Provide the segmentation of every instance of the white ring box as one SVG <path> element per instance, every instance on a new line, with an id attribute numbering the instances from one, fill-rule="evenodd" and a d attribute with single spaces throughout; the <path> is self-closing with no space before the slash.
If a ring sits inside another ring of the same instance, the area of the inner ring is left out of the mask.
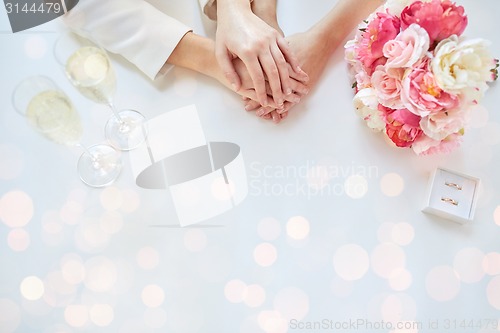
<path id="1" fill-rule="evenodd" d="M 475 210 L 477 204 L 480 180 L 477 178 L 443 168 L 437 168 L 431 176 L 424 205 L 423 212 L 431 214 L 463 224 L 471 222 L 474 218 Z"/>

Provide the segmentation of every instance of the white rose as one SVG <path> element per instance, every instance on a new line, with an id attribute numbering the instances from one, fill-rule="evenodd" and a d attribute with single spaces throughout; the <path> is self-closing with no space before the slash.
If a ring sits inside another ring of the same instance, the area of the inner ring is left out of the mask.
<path id="1" fill-rule="evenodd" d="M 378 108 L 379 103 L 377 98 L 376 91 L 372 88 L 364 88 L 366 89 L 359 90 L 353 99 L 353 103 L 356 109 L 357 113 L 362 119 L 366 121 L 367 126 L 372 129 L 379 131 L 383 131 L 385 128 L 385 123 Z"/>
<path id="2" fill-rule="evenodd" d="M 400 15 L 404 8 L 412 4 L 415 0 L 387 0 L 384 6 L 384 9 L 388 10 L 390 14 L 398 16 Z M 423 0 L 423 2 L 429 2 L 432 0 Z"/>
<path id="3" fill-rule="evenodd" d="M 348 64 L 349 73 L 353 78 L 358 72 L 363 70 L 363 67 L 361 63 L 356 57 L 356 52 L 355 48 L 357 43 L 359 43 L 354 39 L 347 42 L 344 47 L 345 47 L 345 53 L 344 57 L 346 61 Z"/>
<path id="4" fill-rule="evenodd" d="M 395 15 L 400 15 L 402 11 L 405 7 L 410 5 L 413 1 L 414 0 L 387 0 L 384 6 L 384 9 L 388 10 L 390 14 Z"/>
<path id="5" fill-rule="evenodd" d="M 470 119 L 470 115 L 469 108 L 462 109 L 456 109 L 445 112 L 439 112 L 435 114 L 432 114 L 421 119 L 420 125 L 425 135 L 434 140 L 440 141 L 453 134 L 462 132 Z"/>
<path id="6" fill-rule="evenodd" d="M 469 100 L 476 100 L 482 97 L 488 88 L 487 83 L 493 80 L 491 70 L 494 66 L 494 60 L 488 48 L 490 44 L 488 41 L 481 39 L 466 40 L 453 35 L 441 41 L 436 47 L 434 57 L 431 63 L 431 67 L 439 87 L 445 91 L 457 95 L 461 95 Z"/>

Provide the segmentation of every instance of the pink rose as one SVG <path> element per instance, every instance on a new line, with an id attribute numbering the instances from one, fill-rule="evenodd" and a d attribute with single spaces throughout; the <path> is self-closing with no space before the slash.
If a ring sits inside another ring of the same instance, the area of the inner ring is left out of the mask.
<path id="1" fill-rule="evenodd" d="M 388 41 L 394 39 L 398 34 L 400 30 L 400 22 L 398 18 L 389 14 L 383 13 L 377 13 L 375 18 L 370 22 L 362 34 L 360 42 L 356 49 L 358 58 L 363 64 L 368 74 L 372 73 L 376 66 L 384 63 L 385 59 L 383 56 L 383 47 Z"/>
<path id="2" fill-rule="evenodd" d="M 392 69 L 386 70 L 385 66 L 379 66 L 372 75 L 371 79 L 371 83 L 377 93 L 380 103 L 384 106 L 393 109 L 399 109 L 404 108 L 404 104 L 402 102 L 400 97 L 401 93 L 402 85 L 402 81 L 404 70 L 400 69 Z"/>
<path id="3" fill-rule="evenodd" d="M 430 41 L 429 36 L 425 29 L 416 24 L 412 24 L 407 29 L 402 32 L 393 40 L 388 41 L 384 46 L 383 50 L 384 56 L 388 59 L 386 63 L 386 67 L 393 68 L 411 67 L 419 61 L 426 53 L 429 49 Z"/>
<path id="4" fill-rule="evenodd" d="M 425 135 L 432 139 L 440 141 L 453 134 L 463 132 L 465 126 L 469 119 L 468 118 L 469 113 L 467 108 L 462 109 L 457 109 L 449 111 L 432 114 L 421 119 L 420 125 Z"/>
<path id="5" fill-rule="evenodd" d="M 458 133 L 449 136 L 443 140 L 435 140 L 424 135 L 421 136 L 413 143 L 412 148 L 417 155 L 429 155 L 441 153 L 449 153 L 458 148 L 461 142 L 462 134 Z"/>
<path id="6" fill-rule="evenodd" d="M 459 104 L 459 100 L 457 96 L 446 92 L 441 89 L 437 83 L 433 73 L 429 70 L 428 59 L 419 65 L 419 67 L 412 69 L 408 69 L 403 80 L 402 87 L 401 100 L 407 109 L 416 115 L 424 117 L 432 113 L 436 113 L 442 111 L 456 108 Z"/>
<path id="7" fill-rule="evenodd" d="M 410 147 L 413 143 L 422 133 L 422 131 L 419 126 L 420 118 L 409 111 L 405 109 L 393 110 L 379 105 L 379 110 L 385 114 L 386 128 L 386 135 L 399 147 Z"/>
<path id="8" fill-rule="evenodd" d="M 466 28 L 468 21 L 467 17 L 462 6 L 458 6 L 449 0 L 433 0 L 428 2 L 417 1 L 406 7 L 401 14 L 401 20 L 402 28 L 405 29 L 414 23 L 418 24 L 428 32 L 431 41 L 431 45 L 442 40 L 454 35 L 460 36 Z"/>

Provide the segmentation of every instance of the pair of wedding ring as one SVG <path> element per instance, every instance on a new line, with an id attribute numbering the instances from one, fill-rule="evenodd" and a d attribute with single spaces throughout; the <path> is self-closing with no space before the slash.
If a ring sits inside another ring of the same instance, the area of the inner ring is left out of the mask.
<path id="1" fill-rule="evenodd" d="M 441 200 L 442 201 L 452 205 L 457 206 L 459 205 L 459 202 L 457 200 L 450 198 L 446 197 L 442 197 Z M 449 187 L 453 188 L 459 191 L 463 190 L 462 189 L 462 186 L 452 182 L 445 182 L 445 185 Z"/>

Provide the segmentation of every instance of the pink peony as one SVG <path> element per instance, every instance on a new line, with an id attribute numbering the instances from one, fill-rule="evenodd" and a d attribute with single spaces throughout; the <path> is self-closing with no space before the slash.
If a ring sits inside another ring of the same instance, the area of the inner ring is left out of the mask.
<path id="1" fill-rule="evenodd" d="M 388 41 L 394 39 L 398 34 L 400 30 L 400 22 L 398 18 L 386 13 L 377 13 L 375 18 L 369 23 L 362 35 L 359 45 L 357 45 L 356 50 L 357 56 L 364 66 L 368 74 L 371 74 L 378 65 L 386 63 L 383 54 L 383 47 Z"/>
<path id="2" fill-rule="evenodd" d="M 480 100 L 488 88 L 487 82 L 490 82 L 493 78 L 495 62 L 489 49 L 490 42 L 482 39 L 466 39 L 462 37 L 451 36 L 438 44 L 434 51 L 434 56 L 430 64 L 431 69 L 435 76 L 437 83 L 443 90 L 456 95 L 459 95 L 469 101 Z"/>
<path id="3" fill-rule="evenodd" d="M 412 146 L 412 148 L 417 155 L 430 155 L 440 153 L 449 153 L 458 148 L 461 142 L 462 134 L 458 132 L 457 134 L 453 134 L 441 141 L 430 138 L 425 135 L 420 136 L 414 143 Z"/>
<path id="4" fill-rule="evenodd" d="M 384 113 L 386 124 L 386 135 L 399 147 L 410 147 L 417 138 L 423 133 L 419 126 L 421 117 L 415 115 L 409 111 L 405 109 L 393 110 L 379 105 L 379 110 Z"/>
<path id="5" fill-rule="evenodd" d="M 402 102 L 400 97 L 401 93 L 402 85 L 402 81 L 404 70 L 400 69 L 392 69 L 386 70 L 385 66 L 379 66 L 372 75 L 371 79 L 371 83 L 374 89 L 376 90 L 378 98 L 381 104 L 386 107 L 394 109 L 399 109 L 404 108 L 404 104 Z"/>
<path id="6" fill-rule="evenodd" d="M 443 91 L 437 84 L 434 74 L 429 70 L 428 61 L 424 61 L 416 68 L 412 69 L 408 69 L 402 84 L 401 100 L 407 109 L 416 115 L 423 117 L 433 113 L 456 108 L 459 104 L 459 100 L 457 96 Z"/>
<path id="7" fill-rule="evenodd" d="M 468 21 L 467 17 L 462 6 L 458 6 L 449 0 L 433 0 L 428 2 L 417 1 L 406 7 L 401 14 L 401 24 L 403 29 L 405 29 L 414 23 L 418 24 L 428 32 L 431 41 L 431 45 L 442 40 L 454 35 L 460 36 L 466 28 Z"/>
<path id="8" fill-rule="evenodd" d="M 419 61 L 426 53 L 429 49 L 430 41 L 429 36 L 425 29 L 416 24 L 412 24 L 407 29 L 402 32 L 393 40 L 388 41 L 385 45 L 383 49 L 384 56 L 388 59 L 386 63 L 386 67 L 393 68 L 404 68 L 411 67 Z"/>

